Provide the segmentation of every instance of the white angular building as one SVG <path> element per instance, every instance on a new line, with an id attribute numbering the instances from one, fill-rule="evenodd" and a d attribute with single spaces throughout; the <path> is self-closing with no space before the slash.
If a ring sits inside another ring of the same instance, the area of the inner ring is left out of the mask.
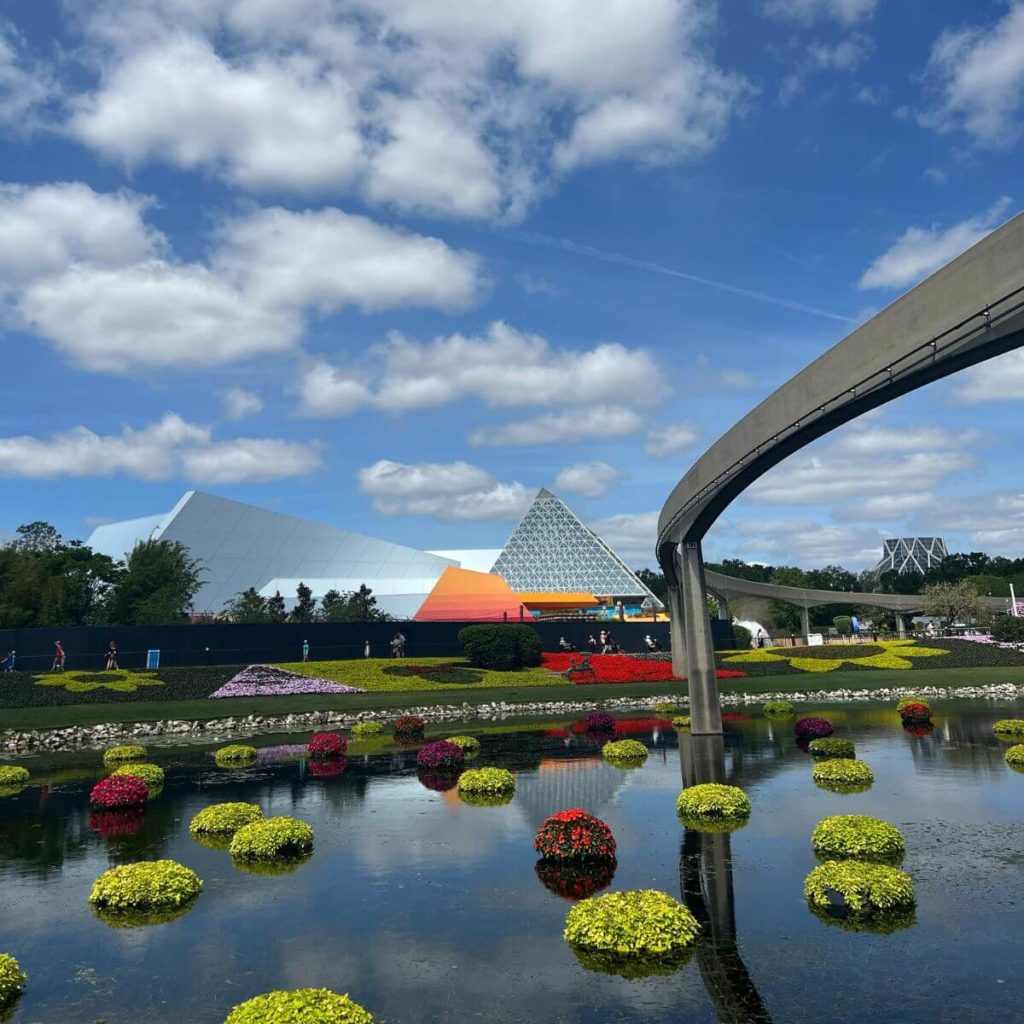
<path id="1" fill-rule="evenodd" d="M 937 567 L 948 554 L 944 540 L 940 537 L 914 537 L 889 539 L 884 540 L 882 558 L 873 570 L 876 576 L 889 571 L 895 571 L 900 574 L 914 572 L 924 575 L 932 568 Z"/>

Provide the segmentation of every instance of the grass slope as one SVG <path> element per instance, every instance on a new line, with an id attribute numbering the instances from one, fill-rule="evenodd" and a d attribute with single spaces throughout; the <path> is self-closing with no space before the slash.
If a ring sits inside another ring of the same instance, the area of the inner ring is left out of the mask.
<path id="1" fill-rule="evenodd" d="M 239 698 L 226 700 L 136 701 L 131 703 L 70 705 L 0 710 L 0 729 L 51 728 L 107 722 L 155 721 L 165 719 L 203 719 L 254 714 L 273 715 L 335 709 L 350 711 L 400 709 L 409 707 L 467 703 L 473 705 L 496 701 L 517 702 L 584 700 L 603 700 L 616 697 L 676 696 L 687 691 L 685 685 L 674 683 L 607 684 L 594 686 L 567 685 L 555 676 L 555 682 L 539 687 L 535 683 L 490 687 L 453 685 L 426 691 L 375 692 L 349 695 L 312 695 L 285 697 Z M 824 674 L 792 674 L 720 681 L 721 692 L 754 694 L 907 688 L 977 686 L 1005 683 L 1024 685 L 1024 666 L 990 667 L 973 668 L 853 671 L 838 670 Z"/>

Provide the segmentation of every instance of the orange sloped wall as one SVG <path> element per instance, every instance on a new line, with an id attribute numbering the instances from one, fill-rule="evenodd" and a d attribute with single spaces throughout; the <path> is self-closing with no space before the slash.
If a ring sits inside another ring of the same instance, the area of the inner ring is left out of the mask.
<path id="1" fill-rule="evenodd" d="M 519 598 L 502 578 L 495 574 L 450 567 L 442 574 L 414 617 L 418 621 L 464 620 L 503 621 L 518 622 L 523 606 Z M 523 610 L 524 618 L 528 620 L 533 617 Z"/>

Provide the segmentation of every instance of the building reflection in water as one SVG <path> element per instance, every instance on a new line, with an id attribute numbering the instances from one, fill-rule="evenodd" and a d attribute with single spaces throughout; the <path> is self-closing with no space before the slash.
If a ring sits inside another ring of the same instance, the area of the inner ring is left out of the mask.
<path id="1" fill-rule="evenodd" d="M 701 924 L 696 956 L 702 979 L 722 1024 L 771 1024 L 771 1018 L 739 953 L 736 931 L 730 838 L 729 832 L 700 832 L 685 828 L 680 854 L 680 884 L 683 901 Z M 684 787 L 702 783 L 726 783 L 725 750 L 723 736 L 694 736 L 680 732 L 680 760 Z"/>

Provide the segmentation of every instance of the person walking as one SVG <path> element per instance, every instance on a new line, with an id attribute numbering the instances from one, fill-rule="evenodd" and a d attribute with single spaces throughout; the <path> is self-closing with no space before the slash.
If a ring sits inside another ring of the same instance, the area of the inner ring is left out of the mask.
<path id="1" fill-rule="evenodd" d="M 66 655 L 61 640 L 55 641 L 55 648 L 54 659 L 51 671 L 56 672 L 63 672 L 64 668 Z"/>
<path id="2" fill-rule="evenodd" d="M 605 630 L 601 630 L 599 634 L 599 639 L 601 651 L 602 654 L 608 654 L 608 639 L 609 633 Z"/>
<path id="3" fill-rule="evenodd" d="M 16 656 L 16 651 L 13 649 L 9 651 L 4 659 L 4 670 L 8 672 L 12 672 L 15 670 Z"/>
<path id="4" fill-rule="evenodd" d="M 588 645 L 591 654 L 597 653 L 597 641 L 592 633 L 588 637 Z"/>
<path id="5" fill-rule="evenodd" d="M 119 668 L 118 661 L 118 654 L 116 644 L 113 639 L 109 643 L 106 660 L 106 670 L 116 670 Z"/>
<path id="6" fill-rule="evenodd" d="M 364 639 L 364 645 L 363 654 L 364 658 L 369 658 L 371 655 L 371 647 L 369 639 Z"/>
<path id="7" fill-rule="evenodd" d="M 302 662 L 309 662 L 310 645 L 308 640 L 304 640 L 302 644 Z"/>
<path id="8" fill-rule="evenodd" d="M 406 639 L 400 631 L 396 631 L 391 642 L 392 656 L 398 658 L 403 658 L 405 655 L 405 647 Z"/>

